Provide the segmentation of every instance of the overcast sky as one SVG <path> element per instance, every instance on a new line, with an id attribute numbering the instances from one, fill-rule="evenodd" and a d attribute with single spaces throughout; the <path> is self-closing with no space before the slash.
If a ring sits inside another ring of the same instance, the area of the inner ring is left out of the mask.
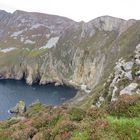
<path id="1" fill-rule="evenodd" d="M 140 19 L 140 0 L 1 0 L 0 3 L 0 8 L 1 10 L 5 10 L 9 12 L 12 12 L 18 9 L 19 10 L 29 11 L 33 12 L 40 12 L 49 14 L 53 14 L 67 17 L 72 19 L 76 21 L 82 21 L 80 20 L 88 21 L 100 16 L 107 15 L 118 17 L 126 19 Z"/>

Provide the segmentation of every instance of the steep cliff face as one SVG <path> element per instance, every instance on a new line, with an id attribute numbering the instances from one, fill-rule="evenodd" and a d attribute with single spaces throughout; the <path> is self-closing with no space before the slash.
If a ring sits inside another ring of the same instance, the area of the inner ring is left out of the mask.
<path id="1" fill-rule="evenodd" d="M 1 64 L 1 76 L 5 78 L 11 78 L 20 79 L 24 76 L 29 84 L 31 84 L 37 80 L 40 80 L 40 72 L 44 70 L 47 66 L 41 66 L 46 62 L 44 62 L 47 58 L 43 55 L 47 56 L 48 50 L 55 46 L 56 46 L 57 43 L 61 35 L 65 30 L 67 28 L 76 22 L 73 21 L 69 19 L 57 16 L 53 16 L 39 13 L 30 13 L 22 11 L 16 11 L 12 14 L 8 13 L 4 11 L 0 11 L 0 29 L 1 33 L 0 38 L 0 42 Z M 50 63 L 49 65 L 51 66 L 51 62 Z M 51 61 L 51 58 L 49 58 L 50 60 Z M 48 80 L 49 82 L 49 77 Z"/>
<path id="2" fill-rule="evenodd" d="M 84 22 L 80 22 L 78 23 L 69 19 L 62 17 L 37 13 L 30 13 L 22 11 L 16 11 L 11 14 L 4 11 L 0 11 L 0 74 L 1 78 L 9 78 L 20 79 L 25 78 L 27 83 L 31 84 L 35 82 L 39 82 L 41 84 L 45 84 L 51 82 L 55 82 L 58 84 L 66 84 L 80 87 L 87 92 L 88 92 L 104 79 L 108 77 L 118 58 L 122 57 L 130 57 L 132 51 L 137 44 L 140 43 L 140 22 L 135 20 L 130 20 L 126 21 L 122 19 L 106 16 L 100 17 L 86 23 Z"/>
<path id="3" fill-rule="evenodd" d="M 132 57 L 127 60 L 126 60 L 123 58 L 121 58 L 117 61 L 113 71 L 110 75 L 107 80 L 104 84 L 103 86 L 103 90 L 100 91 L 97 99 L 96 100 L 95 105 L 99 107 L 100 106 L 104 103 L 107 102 L 109 102 L 108 103 L 117 101 L 120 96 L 125 95 L 133 95 L 140 94 L 140 45 L 139 43 L 136 47 L 136 48 L 132 54 Z"/>

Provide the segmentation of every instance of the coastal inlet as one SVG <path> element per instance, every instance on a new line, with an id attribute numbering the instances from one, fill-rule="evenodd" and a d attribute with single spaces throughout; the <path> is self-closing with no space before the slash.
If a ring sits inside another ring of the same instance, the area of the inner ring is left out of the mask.
<path id="1" fill-rule="evenodd" d="M 27 85 L 24 80 L 19 81 L 13 80 L 0 80 L 0 120 L 6 119 L 11 116 L 9 112 L 8 114 L 8 110 L 15 106 L 20 100 L 24 101 L 26 103 L 27 107 L 32 103 L 38 100 L 42 103 L 49 105 L 59 105 L 72 98 L 76 95 L 76 90 L 72 88 L 65 86 L 55 86 L 54 84 L 42 85 L 35 84 L 31 86 Z"/>

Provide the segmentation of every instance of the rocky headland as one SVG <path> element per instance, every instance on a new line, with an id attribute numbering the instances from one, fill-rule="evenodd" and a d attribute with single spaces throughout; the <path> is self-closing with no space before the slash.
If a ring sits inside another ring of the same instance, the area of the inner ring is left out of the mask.
<path id="1" fill-rule="evenodd" d="M 1 10 L 0 13 L 0 78 L 3 79 L 17 79 L 15 80 L 25 79 L 27 84 L 31 85 L 37 82 L 40 84 L 55 83 L 56 85 L 63 84 L 74 87 L 79 89 L 78 93 L 74 98 L 62 105 L 58 106 L 46 106 L 38 102 L 33 104 L 17 118 L 9 118 L 8 120 L 0 122 L 0 138 L 10 140 L 10 139 L 21 140 L 74 140 L 127 140 L 133 139 L 138 140 L 140 137 L 140 94 L 140 21 L 132 19 L 128 20 L 107 16 L 102 16 L 88 22 L 76 22 L 70 19 L 63 17 L 32 12 L 33 13 L 18 10 L 13 13 L 9 13 Z M 17 104 L 15 111 L 20 110 Z"/>

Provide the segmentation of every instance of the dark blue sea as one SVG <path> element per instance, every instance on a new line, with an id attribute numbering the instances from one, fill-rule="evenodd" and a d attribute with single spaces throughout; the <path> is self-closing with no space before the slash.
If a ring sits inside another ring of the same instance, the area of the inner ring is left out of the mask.
<path id="1" fill-rule="evenodd" d="M 31 86 L 27 85 L 24 80 L 19 81 L 13 80 L 0 80 L 0 120 L 2 120 L 7 118 L 11 115 L 8 112 L 8 110 L 16 105 L 16 104 L 19 100 L 23 100 L 26 103 L 27 107 L 33 102 L 37 100 L 38 100 L 43 103 L 49 105 L 59 105 L 70 99 L 76 95 L 76 90 L 73 88 L 72 88 L 65 86 L 54 86 L 54 84 L 42 85 L 35 84 Z"/>

